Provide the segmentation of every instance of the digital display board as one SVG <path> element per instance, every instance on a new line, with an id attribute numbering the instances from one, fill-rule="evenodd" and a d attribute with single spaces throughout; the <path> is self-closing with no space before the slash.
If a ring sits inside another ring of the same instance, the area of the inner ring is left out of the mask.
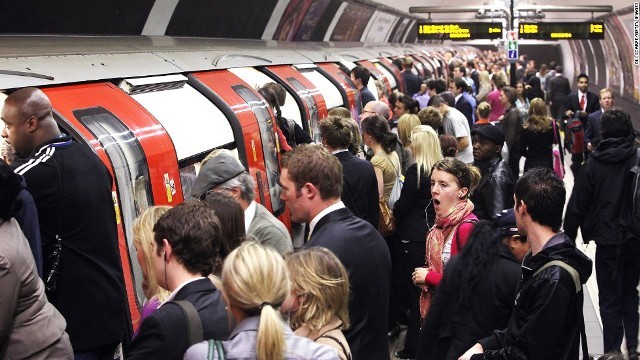
<path id="1" fill-rule="evenodd" d="M 478 22 L 461 22 L 457 23 L 453 22 L 418 22 L 417 35 L 418 40 L 463 40 L 486 39 L 498 39 L 502 38 L 503 31 L 503 27 L 501 23 Z"/>
<path id="2" fill-rule="evenodd" d="M 519 24 L 519 39 L 548 40 L 560 40 L 564 39 L 581 40 L 604 40 L 604 21 L 593 21 L 591 22 L 539 22 L 535 23 L 529 22 L 524 22 Z"/>

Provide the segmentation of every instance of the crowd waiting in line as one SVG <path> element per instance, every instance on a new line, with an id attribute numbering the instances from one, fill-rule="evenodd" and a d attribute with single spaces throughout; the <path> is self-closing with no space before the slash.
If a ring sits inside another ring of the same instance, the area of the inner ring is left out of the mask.
<path id="1" fill-rule="evenodd" d="M 367 89 L 370 73 L 359 65 L 350 72 L 364 107 L 357 122 L 348 109 L 336 108 L 320 124 L 321 144 L 311 144 L 310 136 L 279 114 L 285 98 L 276 83 L 259 89 L 276 114 L 283 154 L 279 186 L 293 223 L 302 224 L 303 241 L 296 248 L 287 227 L 255 200 L 255 181 L 231 151 L 218 149 L 204 159 L 187 201 L 174 207 L 154 206 L 141 212 L 133 225 L 134 244 L 143 279 L 144 303 L 138 328 L 132 333 L 127 320 L 124 278 L 117 253 L 117 237 L 109 174 L 98 158 L 58 129 L 46 94 L 32 87 L 10 93 L 2 110 L 3 136 L 16 154 L 0 165 L 0 322 L 0 358 L 112 359 L 121 351 L 126 359 L 390 359 L 388 340 L 398 334 L 400 323 L 408 325 L 404 349 L 394 355 L 402 359 L 577 359 L 584 330 L 582 288 L 591 274 L 592 262 L 574 246 L 579 228 L 584 242 L 597 242 L 595 266 L 599 290 L 605 352 L 618 352 L 625 337 L 629 359 L 637 359 L 640 234 L 630 169 L 639 165 L 630 115 L 613 107 L 613 91 L 603 88 L 599 96 L 588 92 L 588 75 L 578 75 L 578 93 L 573 94 L 560 66 L 541 66 L 538 72 L 532 59 L 517 68 L 517 86 L 509 87 L 499 57 L 486 51 L 480 59 L 460 63 L 451 58 L 451 79 L 423 82 L 413 74 L 410 58 L 402 62 L 405 93 L 387 94 L 377 85 L 379 101 Z M 563 221 L 566 192 L 562 179 L 564 164 L 561 136 L 563 128 L 576 180 Z M 521 173 L 520 158 L 526 159 Z"/>

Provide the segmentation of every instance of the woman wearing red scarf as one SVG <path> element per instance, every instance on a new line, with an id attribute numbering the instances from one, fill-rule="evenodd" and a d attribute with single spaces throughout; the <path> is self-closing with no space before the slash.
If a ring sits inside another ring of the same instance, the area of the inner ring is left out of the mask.
<path id="1" fill-rule="evenodd" d="M 477 218 L 472 212 L 475 207 L 468 197 L 478 184 L 480 179 L 480 173 L 478 169 L 455 158 L 446 158 L 433 165 L 431 180 L 431 194 L 436 215 L 435 224 L 427 235 L 426 246 L 426 263 L 424 267 L 416 268 L 413 274 L 413 283 L 422 288 L 420 300 L 420 311 L 422 319 L 426 317 L 436 287 L 440 282 L 446 264 L 452 256 L 456 255 L 465 244 Z"/>

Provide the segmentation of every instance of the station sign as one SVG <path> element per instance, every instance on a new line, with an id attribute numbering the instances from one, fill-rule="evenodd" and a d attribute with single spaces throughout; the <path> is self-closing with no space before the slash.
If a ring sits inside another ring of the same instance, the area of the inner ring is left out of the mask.
<path id="1" fill-rule="evenodd" d="M 579 40 L 604 40 L 604 21 L 591 21 L 589 22 L 521 22 L 519 25 L 519 35 L 520 39 L 542 40 L 560 40 L 564 39 Z"/>
<path id="2" fill-rule="evenodd" d="M 417 36 L 418 40 L 457 40 L 494 39 L 501 39 L 503 36 L 503 27 L 501 23 L 481 22 L 435 22 L 419 21 L 417 27 Z"/>

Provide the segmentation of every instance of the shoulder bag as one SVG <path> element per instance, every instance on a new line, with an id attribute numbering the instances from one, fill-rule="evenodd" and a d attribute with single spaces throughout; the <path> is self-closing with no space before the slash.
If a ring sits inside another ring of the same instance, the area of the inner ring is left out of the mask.
<path id="1" fill-rule="evenodd" d="M 555 120 L 552 120 L 552 124 L 554 137 L 554 142 L 552 146 L 552 152 L 553 170 L 556 175 L 563 180 L 565 172 L 560 153 Z"/>

